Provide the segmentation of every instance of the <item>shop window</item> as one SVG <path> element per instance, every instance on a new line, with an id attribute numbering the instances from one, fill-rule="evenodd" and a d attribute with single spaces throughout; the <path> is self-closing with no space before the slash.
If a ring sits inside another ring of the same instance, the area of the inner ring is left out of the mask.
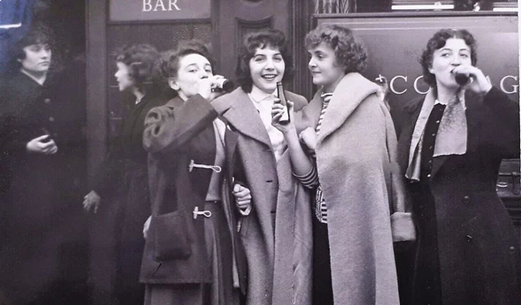
<path id="1" fill-rule="evenodd" d="M 424 0 L 313 0 L 315 14 L 342 14 L 351 13 L 374 12 L 403 12 L 426 11 L 481 11 L 518 12 L 518 5 L 517 0 Z"/>

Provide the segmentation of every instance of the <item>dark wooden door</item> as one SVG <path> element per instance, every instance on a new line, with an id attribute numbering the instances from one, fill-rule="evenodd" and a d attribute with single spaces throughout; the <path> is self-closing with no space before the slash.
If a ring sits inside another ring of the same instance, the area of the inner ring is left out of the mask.
<path id="1" fill-rule="evenodd" d="M 242 43 L 243 36 L 248 33 L 265 29 L 272 28 L 280 30 L 284 32 L 287 38 L 291 41 L 292 14 L 291 9 L 291 0 L 219 0 L 218 17 L 214 26 L 214 36 L 213 41 L 215 57 L 220 60 L 220 68 L 218 72 L 228 78 L 235 79 L 234 71 L 237 64 L 237 58 L 239 47 Z"/>

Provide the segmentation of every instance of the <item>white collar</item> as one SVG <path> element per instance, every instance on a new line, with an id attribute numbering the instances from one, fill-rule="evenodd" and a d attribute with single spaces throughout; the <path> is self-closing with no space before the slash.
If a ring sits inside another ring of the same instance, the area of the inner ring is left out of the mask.
<path id="1" fill-rule="evenodd" d="M 273 97 L 275 92 L 271 93 L 267 93 L 263 91 L 254 85 L 252 85 L 252 89 L 250 93 L 249 94 L 250 97 L 254 102 L 259 103 L 269 97 Z"/>
<path id="2" fill-rule="evenodd" d="M 463 105 L 463 109 L 466 109 L 465 96 L 465 90 L 460 90 L 456 95 L 457 99 L 451 99 L 451 102 L 458 102 L 458 101 Z M 447 106 L 447 104 L 450 102 L 441 102 L 440 100 L 436 99 L 434 105 L 439 104 L 441 104 Z"/>

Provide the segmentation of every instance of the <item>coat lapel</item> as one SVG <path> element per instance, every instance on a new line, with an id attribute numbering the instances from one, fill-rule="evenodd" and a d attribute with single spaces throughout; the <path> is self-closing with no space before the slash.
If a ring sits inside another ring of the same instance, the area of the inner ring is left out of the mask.
<path id="1" fill-rule="evenodd" d="M 402 132 L 399 143 L 399 151 L 402 152 L 399 156 L 399 160 L 401 168 L 407 168 L 409 160 L 409 152 L 413 130 L 418 119 L 423 103 L 424 99 L 420 102 L 416 102 L 405 109 L 411 113 L 411 117 L 410 124 L 407 125 Z M 475 127 L 475 121 L 473 117 L 475 105 L 475 96 L 473 96 L 472 92 L 468 92 L 465 96 L 465 99 L 467 107 L 466 113 L 468 126 L 468 133 L 470 134 Z M 434 158 L 433 159 L 433 165 L 431 174 L 434 178 L 441 168 L 450 156 L 439 156 Z M 471 141 L 470 135 L 467 141 Z M 467 151 L 470 149 L 467 146 Z"/>
<path id="2" fill-rule="evenodd" d="M 320 132 L 317 139 L 317 146 L 328 136 L 343 125 L 346 120 L 351 114 L 366 97 L 372 94 L 377 93 L 379 89 L 378 85 L 371 82 L 358 73 L 350 73 L 345 75 L 336 88 L 327 110 L 324 116 Z"/>
<path id="3" fill-rule="evenodd" d="M 230 184 L 234 181 L 232 181 L 233 175 L 233 170 L 230 170 L 236 167 L 235 166 L 235 153 L 238 141 L 238 133 L 233 131 L 228 123 L 229 122 L 226 122 L 225 143 L 225 150 L 228 162 L 227 163 L 228 167 L 227 168 L 229 169 L 228 176 Z"/>
<path id="4" fill-rule="evenodd" d="M 168 101 L 165 105 L 172 108 L 180 107 L 184 102 L 179 96 L 177 96 Z"/>
<path id="5" fill-rule="evenodd" d="M 318 121 L 319 116 L 322 109 L 322 100 L 321 96 L 322 92 L 322 89 L 319 89 L 313 98 L 302 110 L 295 113 L 295 120 L 294 120 L 296 127 L 298 133 L 299 133 L 308 127 L 316 128 Z"/>
<path id="6" fill-rule="evenodd" d="M 270 147 L 272 146 L 266 130 L 260 118 L 259 114 L 246 93 L 239 88 L 234 93 L 234 97 L 230 96 L 233 100 L 230 105 L 229 109 L 223 111 L 222 114 L 235 129 L 240 130 L 241 133 L 262 143 Z"/>
<path id="7" fill-rule="evenodd" d="M 477 126 L 476 124 L 477 120 L 474 119 L 474 115 L 476 112 L 476 103 L 481 103 L 481 98 L 470 90 L 467 90 L 465 94 L 465 103 L 467 108 L 465 112 L 466 117 L 467 121 L 467 154 L 469 151 L 470 147 L 469 143 L 472 141 L 470 136 L 471 130 L 475 130 Z M 433 167 L 430 175 L 434 178 L 440 169 L 450 156 L 448 155 L 444 156 L 435 157 L 433 161 Z"/>
<path id="8" fill-rule="evenodd" d="M 409 113 L 409 117 L 410 119 L 404 127 L 400 134 L 398 146 L 399 154 L 399 164 L 402 169 L 406 170 L 408 166 L 409 159 L 409 155 L 410 147 L 412 139 L 412 135 L 422 107 L 424 98 L 421 101 L 415 100 L 412 105 L 407 105 L 404 110 Z"/>

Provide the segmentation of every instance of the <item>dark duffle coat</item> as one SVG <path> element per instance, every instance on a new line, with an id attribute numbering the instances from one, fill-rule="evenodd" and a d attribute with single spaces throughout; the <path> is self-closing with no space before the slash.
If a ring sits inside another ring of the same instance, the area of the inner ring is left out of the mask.
<path id="1" fill-rule="evenodd" d="M 223 96 L 213 102 L 214 107 L 228 122 L 230 127 L 240 135 L 234 144 L 237 148 L 232 165 L 236 181 L 244 182 L 251 192 L 253 209 L 250 215 L 241 218 L 240 238 L 244 246 L 247 260 L 248 274 L 247 304 L 300 304 L 304 305 L 310 303 L 311 277 L 311 253 L 312 249 L 311 214 L 309 196 L 292 174 L 288 151 L 285 152 L 277 162 L 275 158 L 267 132 L 254 105 L 249 97 L 240 87 L 231 93 Z M 286 98 L 294 103 L 295 110 L 300 110 L 307 102 L 304 97 L 285 91 Z"/>
<path id="2" fill-rule="evenodd" d="M 195 169 L 190 171 L 189 166 L 192 160 L 197 164 L 214 165 L 216 153 L 216 143 L 213 122 L 217 117 L 217 113 L 210 103 L 197 94 L 184 103 L 178 96 L 163 106 L 152 109 L 145 120 L 145 130 L 143 138 L 144 147 L 149 153 L 149 176 L 152 211 L 152 219 L 143 257 L 140 279 L 144 284 L 165 284 L 210 283 L 212 278 L 211 265 L 206 249 L 204 229 L 204 217 L 200 215 L 194 220 L 194 210 L 204 211 L 205 203 L 212 172 L 206 169 Z M 236 225 L 235 218 L 225 194 L 223 195 L 224 211 L 229 226 L 220 230 L 228 230 L 234 239 Z M 231 257 L 241 251 L 235 249 L 223 249 L 223 256 Z M 239 278 L 244 279 L 243 268 L 239 267 Z M 242 261 L 238 253 L 235 261 Z M 225 138 L 228 138 L 231 131 L 227 130 Z"/>
<path id="3" fill-rule="evenodd" d="M 494 87 L 483 98 L 468 91 L 465 96 L 468 133 L 466 154 L 459 156 L 442 156 L 433 158 L 433 167 L 429 181 L 430 193 L 424 193 L 418 183 L 409 183 L 408 187 L 416 207 L 422 201 L 434 206 L 435 211 L 431 216 L 431 220 L 424 218 L 427 223 L 419 223 L 419 245 L 432 242 L 433 235 L 425 236 L 421 229 L 431 229 L 435 225 L 437 236 L 438 257 L 431 255 L 431 259 L 439 259 L 439 269 L 441 296 L 431 304 L 521 304 L 520 265 L 520 242 L 508 213 L 496 193 L 496 182 L 501 158 L 519 158 L 519 107 L 517 103 L 510 101 L 507 95 Z M 405 109 L 407 119 L 399 139 L 399 153 L 400 163 L 403 169 L 407 167 L 411 137 L 423 103 L 423 98 L 409 102 Z M 421 277 L 423 270 L 419 269 L 414 274 Z"/>

